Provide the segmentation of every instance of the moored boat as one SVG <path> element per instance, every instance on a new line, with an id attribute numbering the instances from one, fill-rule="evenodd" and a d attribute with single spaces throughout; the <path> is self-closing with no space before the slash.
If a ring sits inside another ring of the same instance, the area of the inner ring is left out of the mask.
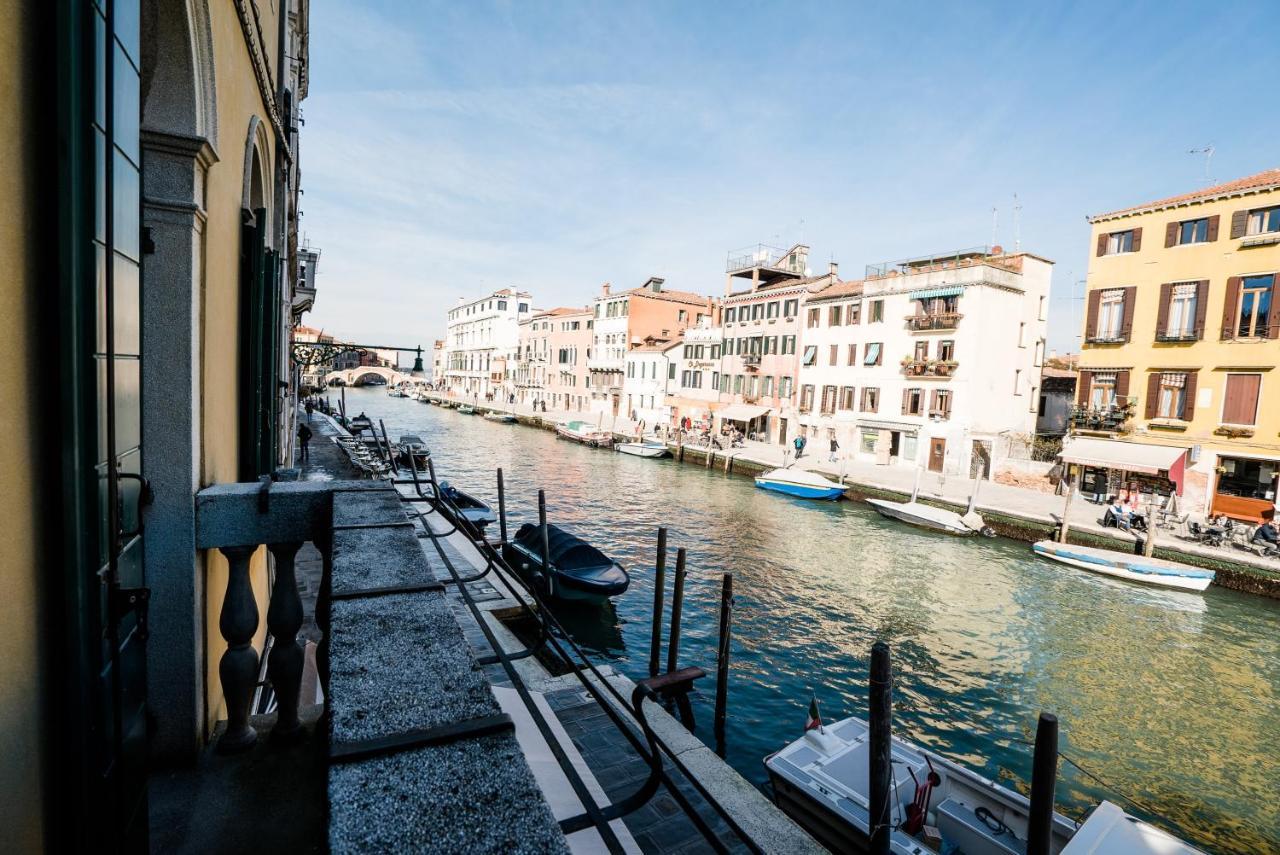
<path id="1" fill-rule="evenodd" d="M 968 514 L 962 515 L 952 511 L 923 504 L 914 500 L 904 503 L 878 499 L 868 498 L 867 503 L 871 505 L 884 517 L 898 520 L 916 526 L 960 536 L 967 536 L 982 532 L 985 527 L 984 522 L 980 516 Z"/>
<path id="2" fill-rule="evenodd" d="M 763 473 L 755 478 L 755 486 L 800 498 L 824 500 L 837 500 L 844 494 L 845 487 L 818 474 L 807 470 L 797 470 L 781 468 Z"/>
<path id="3" fill-rule="evenodd" d="M 613 436 L 611 432 L 602 430 L 588 422 L 576 420 L 557 425 L 556 432 L 559 437 L 594 447 L 607 447 L 613 445 Z"/>
<path id="4" fill-rule="evenodd" d="M 970 855 L 1015 855 L 1026 851 L 1030 806 L 1028 798 L 912 742 L 894 736 L 891 749 L 890 811 L 892 816 L 891 851 L 897 855 L 934 855 L 958 851 Z M 867 851 L 869 840 L 871 744 L 868 723 L 852 716 L 829 725 L 815 727 L 765 761 L 777 804 L 833 852 Z M 1122 855 L 1190 855 L 1197 850 L 1103 800 L 1080 826 L 1056 812 L 1052 818 L 1050 850 L 1061 855 Z"/>
<path id="5" fill-rule="evenodd" d="M 488 504 L 461 490 L 454 487 L 447 482 L 440 482 L 440 490 L 445 499 L 470 523 L 482 532 L 487 525 L 497 520 L 497 515 Z"/>
<path id="6" fill-rule="evenodd" d="M 598 602 L 625 592 L 629 585 L 629 575 L 622 566 L 582 539 L 554 525 L 545 525 L 548 561 L 545 567 L 542 559 L 544 527 L 526 522 L 503 548 L 505 560 L 540 592 L 552 598 L 564 601 Z"/>
<path id="7" fill-rule="evenodd" d="M 458 406 L 457 409 L 459 413 L 468 414 L 475 414 L 479 411 L 473 406 L 464 404 Z"/>
<path id="8" fill-rule="evenodd" d="M 426 471 L 430 452 L 428 447 L 418 435 L 400 435 L 397 444 L 397 456 L 400 463 L 406 467 L 411 466 L 421 473 Z"/>
<path id="9" fill-rule="evenodd" d="M 1033 543 L 1033 550 L 1036 555 L 1084 570 L 1144 584 L 1191 591 L 1204 591 L 1216 577 L 1215 571 L 1190 566 L 1167 560 L 1101 548 L 1059 543 L 1050 539 Z"/>
<path id="10" fill-rule="evenodd" d="M 508 424 L 517 422 L 514 414 L 497 411 L 486 412 L 483 417 L 487 420 L 498 423 Z"/>
<path id="11" fill-rule="evenodd" d="M 666 444 L 660 441 L 652 440 L 644 440 L 640 441 L 619 443 L 614 445 L 615 450 L 635 456 L 647 458 L 657 458 L 669 456 L 670 452 Z"/>

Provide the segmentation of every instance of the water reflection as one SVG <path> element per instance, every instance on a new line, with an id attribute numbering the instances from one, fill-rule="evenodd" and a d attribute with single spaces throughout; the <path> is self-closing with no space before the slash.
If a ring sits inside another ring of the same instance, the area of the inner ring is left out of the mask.
<path id="1" fill-rule="evenodd" d="M 1125 795 L 1160 808 L 1177 833 L 1214 852 L 1259 852 L 1280 848 L 1280 817 L 1271 793 L 1278 775 L 1280 655 L 1275 603 L 1213 588 L 1203 596 L 1137 587 L 1035 559 L 1026 544 L 999 539 L 957 540 L 892 524 L 857 503 L 803 503 L 754 489 L 750 480 L 696 467 L 592 450 L 558 440 L 548 432 L 498 424 L 370 391 L 348 390 L 348 407 L 386 418 L 388 433 L 419 432 L 431 446 L 438 472 L 486 500 L 496 500 L 495 469 L 504 468 L 512 528 L 535 518 L 537 489 L 546 489 L 550 519 L 586 537 L 629 568 L 633 585 L 611 611 L 573 610 L 559 615 L 580 645 L 636 678 L 647 674 L 656 528 L 668 525 L 671 545 L 689 549 L 681 662 L 713 669 L 721 573 L 735 573 L 736 608 L 727 758 L 746 778 L 764 785 L 763 757 L 800 733 L 812 686 L 829 717 L 865 713 L 867 656 L 875 639 L 891 643 L 898 672 L 896 726 L 922 743 L 1026 792 L 1034 725 L 1039 710 L 1055 711 L 1061 720 L 1064 752 Z M 1064 763 L 1058 797 L 1065 813 L 1077 813 L 1111 792 Z M 695 701 L 700 736 L 710 744 L 712 682 L 707 679 Z"/>

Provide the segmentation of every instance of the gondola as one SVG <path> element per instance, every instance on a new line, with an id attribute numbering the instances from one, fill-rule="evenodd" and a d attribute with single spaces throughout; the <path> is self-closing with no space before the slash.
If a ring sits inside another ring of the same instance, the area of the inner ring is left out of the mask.
<path id="1" fill-rule="evenodd" d="M 452 486 L 447 482 L 440 482 L 440 490 L 444 497 L 460 512 L 462 516 L 478 530 L 482 533 L 487 525 L 497 520 L 497 515 L 486 503 Z"/>
<path id="2" fill-rule="evenodd" d="M 511 541 L 504 545 L 504 556 L 508 563 L 541 593 L 559 601 L 598 602 L 625 592 L 629 585 L 629 575 L 622 566 L 582 539 L 554 525 L 546 525 L 548 546 L 549 570 L 543 566 L 543 527 L 527 522 L 521 526 Z"/>

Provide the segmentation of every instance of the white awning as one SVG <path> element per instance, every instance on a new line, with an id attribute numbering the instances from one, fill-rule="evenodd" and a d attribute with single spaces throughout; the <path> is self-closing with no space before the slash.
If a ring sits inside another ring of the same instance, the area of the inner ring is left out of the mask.
<path id="1" fill-rule="evenodd" d="M 1064 462 L 1140 473 L 1155 474 L 1175 468 L 1187 452 L 1186 447 L 1155 445 L 1100 438 L 1072 437 L 1065 442 L 1061 457 Z"/>
<path id="2" fill-rule="evenodd" d="M 740 421 L 748 422 L 769 412 L 771 408 L 764 406 L 740 404 L 734 404 L 714 413 L 722 420 Z"/>

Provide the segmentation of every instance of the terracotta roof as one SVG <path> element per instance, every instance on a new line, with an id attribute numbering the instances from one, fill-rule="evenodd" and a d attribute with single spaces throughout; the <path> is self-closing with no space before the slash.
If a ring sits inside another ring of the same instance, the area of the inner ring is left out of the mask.
<path id="1" fill-rule="evenodd" d="M 806 287 L 819 283 L 830 282 L 832 278 L 830 272 L 817 276 L 783 280 L 768 284 L 763 284 L 755 290 L 749 288 L 742 291 L 736 291 L 725 296 L 728 298 L 744 297 L 756 294 L 760 294 L 775 290 L 800 286 Z M 812 292 L 820 289 L 807 288 Z"/>
<path id="2" fill-rule="evenodd" d="M 1091 222 L 1123 215 L 1170 207 L 1255 191 L 1280 187 L 1280 168 L 1273 168 L 1247 177 L 1191 192 L 1131 207 L 1091 216 L 1087 219 Z"/>
<path id="3" fill-rule="evenodd" d="M 651 344 L 643 344 L 632 347 L 628 352 L 661 352 L 678 343 L 665 339 L 660 339 Z"/>
<path id="4" fill-rule="evenodd" d="M 836 281 L 828 286 L 819 290 L 809 298 L 809 302 L 818 302 L 845 298 L 862 294 L 864 284 L 862 280 Z"/>
<path id="5" fill-rule="evenodd" d="M 638 296 L 702 306 L 706 306 L 711 298 L 691 292 L 665 289 L 656 292 L 647 287 L 640 287 L 623 292 L 625 295 Z"/>
<path id="6" fill-rule="evenodd" d="M 1044 366 L 1042 369 L 1042 377 L 1047 378 L 1076 378 L 1078 374 L 1077 370 L 1063 369 Z"/>
<path id="7" fill-rule="evenodd" d="M 538 312 L 531 317 L 535 318 L 592 312 L 588 308 L 559 307 Z"/>

